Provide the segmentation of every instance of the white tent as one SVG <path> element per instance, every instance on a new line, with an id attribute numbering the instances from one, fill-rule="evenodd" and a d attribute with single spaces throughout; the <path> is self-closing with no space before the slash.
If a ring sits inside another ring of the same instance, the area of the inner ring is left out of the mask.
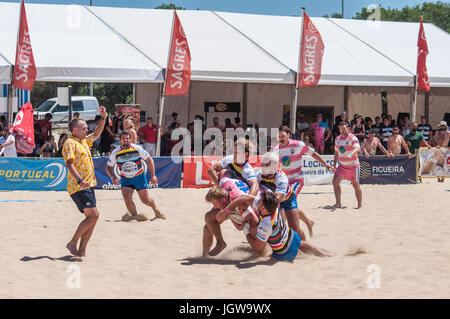
<path id="1" fill-rule="evenodd" d="M 112 31 L 101 21 L 82 6 L 26 4 L 27 17 L 33 51 L 38 73 L 37 80 L 44 81 L 52 81 L 107 82 L 111 81 L 118 82 L 149 82 L 162 80 L 161 69 L 124 39 Z M 19 4 L 13 3 L 0 3 L 0 53 L 10 61 L 14 61 L 19 17 Z"/>

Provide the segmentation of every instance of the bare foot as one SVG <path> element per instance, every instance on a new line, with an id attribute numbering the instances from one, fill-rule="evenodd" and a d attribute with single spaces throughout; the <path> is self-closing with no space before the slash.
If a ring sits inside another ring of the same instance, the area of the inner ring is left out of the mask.
<path id="1" fill-rule="evenodd" d="M 80 256 L 78 251 L 76 247 L 76 245 L 74 245 L 69 242 L 66 246 L 66 247 L 72 255 L 78 257 Z"/>
<path id="2" fill-rule="evenodd" d="M 155 218 L 167 219 L 166 218 L 164 214 L 163 214 L 158 210 L 156 210 L 155 213 Z"/>
<path id="3" fill-rule="evenodd" d="M 315 223 L 313 220 L 310 220 L 310 224 L 307 225 L 310 237 L 313 237 L 313 227 Z"/>
<path id="4" fill-rule="evenodd" d="M 226 243 L 224 242 L 218 242 L 215 247 L 214 249 L 209 252 L 209 256 L 216 256 L 222 251 L 226 248 Z"/>
<path id="5" fill-rule="evenodd" d="M 332 206 L 330 207 L 335 209 L 338 208 L 342 208 L 342 205 L 337 203 Z"/>

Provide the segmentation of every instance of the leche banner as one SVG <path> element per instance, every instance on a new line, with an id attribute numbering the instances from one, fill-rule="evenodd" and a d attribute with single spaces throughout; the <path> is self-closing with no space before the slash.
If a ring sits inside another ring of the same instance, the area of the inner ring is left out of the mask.
<path id="1" fill-rule="evenodd" d="M 416 183 L 416 157 L 410 158 L 406 156 L 398 156 L 394 158 L 388 158 L 383 156 L 377 157 L 371 157 L 368 159 L 361 156 L 359 157 L 360 163 L 360 184 L 407 184 Z"/>
<path id="2" fill-rule="evenodd" d="M 63 158 L 43 159 L 36 160 L 34 159 L 0 157 L 0 190 L 20 190 L 43 191 L 67 191 L 67 169 Z M 181 160 L 176 163 L 169 157 L 161 157 L 159 158 L 153 158 L 155 165 L 155 169 L 159 184 L 155 187 L 164 188 L 177 188 L 181 187 Z M 114 185 L 106 173 L 106 169 L 107 157 L 93 157 L 97 182 L 97 189 L 118 189 L 121 187 Z M 150 173 L 147 169 L 148 180 L 150 181 Z"/>
<path id="3" fill-rule="evenodd" d="M 420 148 L 419 153 L 419 168 L 418 173 L 419 177 L 426 178 L 450 177 L 450 152 L 449 148 Z"/>

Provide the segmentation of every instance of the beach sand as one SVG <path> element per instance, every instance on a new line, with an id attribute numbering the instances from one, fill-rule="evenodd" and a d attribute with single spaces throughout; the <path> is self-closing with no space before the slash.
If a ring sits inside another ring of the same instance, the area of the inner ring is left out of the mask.
<path id="1" fill-rule="evenodd" d="M 312 243 L 333 252 L 334 257 L 324 258 L 301 255 L 292 263 L 265 264 L 265 259 L 252 254 L 242 232 L 236 231 L 229 220 L 221 226 L 228 246 L 218 257 L 206 260 L 200 259 L 204 213 L 211 208 L 204 200 L 207 189 L 151 189 L 151 194 L 167 219 L 142 222 L 121 222 L 121 216 L 127 212 L 119 191 L 96 190 L 100 218 L 87 249 L 87 257 L 80 262 L 69 259 L 65 245 L 71 238 L 82 217 L 66 192 L 34 192 L 18 191 L 0 192 L 1 229 L 0 234 L 0 298 L 450 298 L 450 224 L 449 220 L 450 182 L 438 183 L 434 180 L 428 180 L 419 185 L 362 185 L 364 208 L 357 210 L 352 186 L 343 185 L 343 204 L 348 208 L 332 211 L 322 208 L 335 203 L 331 185 L 305 187 L 299 197 L 300 204 L 308 216 L 316 222 Z M 134 195 L 138 210 L 153 218 L 153 212 L 141 203 Z M 69 288 L 68 282 L 79 273 L 80 288 Z M 376 284 L 374 277 L 378 274 L 380 288 L 369 288 L 367 284 Z"/>

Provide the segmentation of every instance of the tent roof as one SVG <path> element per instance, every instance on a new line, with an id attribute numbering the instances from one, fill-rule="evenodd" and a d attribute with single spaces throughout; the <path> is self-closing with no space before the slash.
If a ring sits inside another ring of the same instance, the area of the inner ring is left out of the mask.
<path id="1" fill-rule="evenodd" d="M 34 57 L 37 67 L 38 75 L 37 80 L 48 81 L 97 81 L 102 82 L 113 81 L 118 82 L 162 80 L 161 69 L 149 60 L 119 36 L 111 31 L 105 24 L 94 16 L 82 6 L 26 4 L 27 17 Z M 0 53 L 10 61 L 14 61 L 19 17 L 19 4 L 9 3 L 0 3 Z"/>
<path id="2" fill-rule="evenodd" d="M 0 54 L 0 84 L 6 84 L 10 83 L 10 65 Z"/>
<path id="3" fill-rule="evenodd" d="M 38 80 L 72 81 L 159 82 L 163 81 L 162 70 L 166 67 L 168 54 L 173 11 L 165 10 L 33 4 L 27 4 L 26 8 L 35 59 L 38 69 Z M 298 59 L 301 18 L 189 10 L 180 10 L 178 14 L 185 30 L 191 51 L 192 80 L 276 83 L 294 83 L 294 75 L 298 65 Z M 417 51 L 418 23 L 379 22 L 376 28 L 367 21 L 320 18 L 311 18 L 323 37 L 325 48 L 320 85 L 409 86 L 413 86 Z M 450 35 L 431 24 L 424 24 L 430 52 L 427 63 L 432 86 L 450 86 L 450 65 L 446 61 L 450 53 Z M 14 61 L 19 9 L 19 4 L 0 3 L 0 54 L 10 61 Z M 0 75 L 4 72 L 0 58 Z"/>

